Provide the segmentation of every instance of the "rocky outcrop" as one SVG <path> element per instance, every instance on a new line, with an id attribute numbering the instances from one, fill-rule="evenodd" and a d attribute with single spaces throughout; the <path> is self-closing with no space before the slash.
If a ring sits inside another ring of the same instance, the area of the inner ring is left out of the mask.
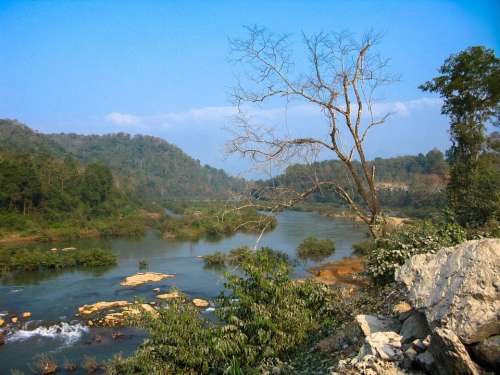
<path id="1" fill-rule="evenodd" d="M 434 375 L 478 375 L 488 371 L 499 371 L 500 351 L 500 239 L 468 241 L 456 247 L 442 249 L 436 253 L 416 255 L 407 261 L 396 274 L 396 280 L 403 284 L 407 296 L 399 295 L 407 300 L 395 304 L 392 309 L 393 317 L 358 315 L 355 319 L 364 335 L 364 341 L 356 357 L 340 361 L 337 370 L 339 374 L 408 374 L 421 371 Z"/>
<path id="2" fill-rule="evenodd" d="M 474 357 L 478 362 L 487 366 L 500 373 L 500 335 L 496 335 L 498 336 L 493 336 L 472 347 L 471 350 Z"/>
<path id="3" fill-rule="evenodd" d="M 457 375 L 480 375 L 480 368 L 472 361 L 465 347 L 454 332 L 448 329 L 442 328 L 436 328 L 433 331 L 429 350 L 434 359 L 433 367 L 426 369 L 433 374 L 440 375 L 456 374 Z"/>
<path id="4" fill-rule="evenodd" d="M 371 315 L 366 315 L 362 314 L 356 316 L 355 319 L 364 335 L 368 337 L 373 333 L 380 332 L 399 331 L 401 324 L 396 320 L 388 318 L 381 318 Z"/>
<path id="5" fill-rule="evenodd" d="M 125 286 L 136 286 L 141 285 L 146 283 L 157 282 L 167 278 L 174 278 L 176 275 L 165 274 L 153 272 L 147 272 L 145 273 L 138 273 L 134 275 L 126 277 L 125 279 L 120 282 L 120 285 Z"/>
<path id="6" fill-rule="evenodd" d="M 500 239 L 488 239 L 467 242 L 451 248 L 442 249 L 434 254 L 422 254 L 414 256 L 403 265 L 396 275 L 396 280 L 404 284 L 408 292 L 408 297 L 414 308 L 423 311 L 431 328 L 440 327 L 448 328 L 456 334 L 463 343 L 470 344 L 479 342 L 493 335 L 500 334 L 500 322 L 499 318 L 500 304 Z"/>

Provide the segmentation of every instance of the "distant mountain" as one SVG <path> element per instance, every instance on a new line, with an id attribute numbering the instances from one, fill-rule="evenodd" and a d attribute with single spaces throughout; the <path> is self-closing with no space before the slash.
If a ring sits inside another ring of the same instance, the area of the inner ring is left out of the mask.
<path id="1" fill-rule="evenodd" d="M 61 158 L 70 155 L 85 164 L 98 162 L 110 167 L 118 187 L 132 196 L 141 200 L 154 201 L 176 199 L 204 199 L 227 198 L 231 193 L 243 190 L 244 180 L 227 175 L 223 170 L 201 165 L 199 161 L 193 159 L 177 147 L 159 138 L 139 135 L 133 136 L 123 133 L 104 135 L 53 134 L 41 134 L 16 121 L 10 120 L 0 120 L 0 151 L 15 153 L 46 153 L 52 156 Z"/>

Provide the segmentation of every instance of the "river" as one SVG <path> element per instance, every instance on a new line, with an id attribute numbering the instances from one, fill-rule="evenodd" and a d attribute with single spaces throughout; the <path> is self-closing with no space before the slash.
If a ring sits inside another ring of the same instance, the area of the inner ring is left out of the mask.
<path id="1" fill-rule="evenodd" d="M 95 357 L 99 360 L 107 359 L 120 352 L 126 355 L 131 354 L 144 339 L 144 333 L 133 329 L 91 328 L 82 324 L 75 315 L 79 306 L 100 301 L 127 300 L 131 301 L 137 297 L 147 300 L 154 300 L 155 294 L 152 289 L 158 287 L 165 290 L 174 285 L 191 297 L 210 299 L 217 296 L 223 287 L 224 280 L 221 271 L 207 269 L 198 257 L 218 251 L 227 252 L 238 246 L 255 244 L 256 235 L 241 233 L 216 241 L 200 240 L 195 242 L 162 240 L 154 231 L 139 239 L 85 240 L 46 244 L 46 248 L 72 246 L 79 248 L 110 247 L 118 257 L 117 265 L 106 270 L 23 272 L 0 279 L 0 314 L 21 314 L 24 310 L 33 313 L 22 329 L 8 333 L 6 337 L 6 344 L 0 346 L 0 374 L 7 374 L 14 368 L 30 373 L 30 368 L 40 353 L 47 353 L 61 365 L 67 359 L 80 365 L 85 355 Z M 292 259 L 296 259 L 296 250 L 301 241 L 309 236 L 333 239 L 337 250 L 322 262 L 344 258 L 352 253 L 352 245 L 365 239 L 366 231 L 362 226 L 347 220 L 333 219 L 314 213 L 288 211 L 278 214 L 278 224 L 276 228 L 262 237 L 261 244 L 287 253 Z M 131 288 L 119 286 L 120 280 L 139 271 L 138 262 L 144 259 L 148 264 L 148 271 L 176 274 L 175 278 Z M 318 264 L 313 261 L 296 261 L 294 277 L 306 277 L 308 267 Z M 111 333 L 118 330 L 125 335 L 116 340 L 111 339 Z"/>

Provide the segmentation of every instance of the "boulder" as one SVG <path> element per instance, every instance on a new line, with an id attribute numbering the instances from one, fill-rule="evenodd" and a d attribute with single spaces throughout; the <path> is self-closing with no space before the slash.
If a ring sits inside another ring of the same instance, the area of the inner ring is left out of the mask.
<path id="1" fill-rule="evenodd" d="M 30 312 L 23 312 L 22 314 L 22 318 L 26 319 L 31 317 L 32 315 L 32 313 Z"/>
<path id="2" fill-rule="evenodd" d="M 430 332 L 425 316 L 422 312 L 414 311 L 403 323 L 400 331 L 400 335 L 403 336 L 404 342 L 412 341 L 415 339 L 424 339 Z"/>
<path id="3" fill-rule="evenodd" d="M 141 285 L 146 283 L 157 282 L 167 278 L 174 278 L 176 275 L 165 274 L 153 272 L 146 272 L 144 273 L 138 273 L 134 275 L 126 277 L 125 279 L 120 282 L 120 285 L 125 286 L 136 286 Z"/>
<path id="4" fill-rule="evenodd" d="M 360 329 L 357 324 L 353 322 L 347 325 L 340 329 L 336 330 L 335 334 L 319 341 L 315 348 L 318 351 L 325 353 L 334 352 L 339 351 L 351 345 L 357 344 L 360 340 L 362 335 Z"/>
<path id="5" fill-rule="evenodd" d="M 378 332 L 385 332 L 392 331 L 399 332 L 401 325 L 397 320 L 388 318 L 379 318 L 375 316 L 371 315 L 366 315 L 362 314 L 356 316 L 355 319 L 359 325 L 362 331 L 365 336 L 369 336 L 373 333 Z"/>
<path id="6" fill-rule="evenodd" d="M 437 328 L 433 330 L 429 350 L 435 361 L 434 365 L 430 370 L 431 374 L 436 375 L 446 375 L 450 374 L 459 375 L 479 375 L 480 371 L 478 367 L 471 359 L 465 347 L 454 332 L 445 328 Z"/>
<path id="7" fill-rule="evenodd" d="M 435 361 L 433 356 L 429 351 L 425 351 L 425 352 L 418 354 L 416 358 L 416 364 L 422 369 L 430 373 L 435 366 Z"/>
<path id="8" fill-rule="evenodd" d="M 479 342 L 493 335 L 500 334 L 500 323 L 498 311 L 500 311 L 500 247 L 500 239 L 486 239 L 469 241 L 454 247 L 441 249 L 436 254 L 421 254 L 413 256 L 396 272 L 396 280 L 402 283 L 406 287 L 409 299 L 414 308 L 419 309 L 423 311 L 431 328 L 440 327 L 447 328 L 455 332 L 463 343 L 470 344 Z"/>
<path id="9" fill-rule="evenodd" d="M 5 338 L 3 332 L 0 332 L 0 345 L 6 344 L 5 343 Z"/>
<path id="10" fill-rule="evenodd" d="M 181 296 L 179 292 L 175 291 L 173 291 L 173 292 L 161 294 L 159 294 L 155 297 L 164 300 L 170 300 L 178 298 Z"/>
<path id="11" fill-rule="evenodd" d="M 205 308 L 209 306 L 209 302 L 203 299 L 193 299 L 192 302 L 196 307 Z"/>
<path id="12" fill-rule="evenodd" d="M 86 305 L 79 307 L 78 312 L 82 315 L 89 315 L 100 311 L 109 309 L 113 308 L 122 307 L 129 305 L 129 301 L 116 301 L 106 302 L 102 301 L 104 302 L 99 302 L 94 304 Z"/>
<path id="13" fill-rule="evenodd" d="M 5 320 L 1 318 L 0 319 L 0 327 L 1 327 L 5 324 Z"/>
<path id="14" fill-rule="evenodd" d="M 410 316 L 412 312 L 412 308 L 410 304 L 406 302 L 403 301 L 396 304 L 393 308 L 393 313 L 398 316 L 399 321 L 403 321 L 406 319 Z"/>
<path id="15" fill-rule="evenodd" d="M 11 318 L 11 322 L 15 324 L 16 323 L 18 322 L 18 317 L 15 316 Z"/>
<path id="16" fill-rule="evenodd" d="M 336 371 L 331 373 L 331 375 L 361 375 L 359 374 L 368 375 L 403 375 L 412 374 L 401 369 L 393 362 L 388 362 L 372 355 L 367 355 L 360 360 L 356 358 L 340 360 L 337 367 Z"/>
<path id="17" fill-rule="evenodd" d="M 374 332 L 365 338 L 365 342 L 359 352 L 358 357 L 360 359 L 367 355 L 373 355 L 388 361 L 395 361 L 402 358 L 402 353 L 401 349 L 402 343 L 402 337 L 398 334 L 389 330 L 388 332 Z"/>
<path id="18" fill-rule="evenodd" d="M 500 373 L 500 335 L 496 335 L 484 340 L 478 344 L 472 347 L 472 353 L 475 359 L 480 363 Z"/>

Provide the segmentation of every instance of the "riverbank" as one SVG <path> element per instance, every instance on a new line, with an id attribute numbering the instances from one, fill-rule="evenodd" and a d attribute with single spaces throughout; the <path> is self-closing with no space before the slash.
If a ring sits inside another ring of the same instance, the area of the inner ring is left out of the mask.
<path id="1" fill-rule="evenodd" d="M 160 226 L 163 219 L 163 215 L 159 213 L 140 210 L 130 215 L 105 218 L 100 218 L 82 221 L 73 219 L 62 223 L 47 224 L 42 222 L 32 221 L 27 229 L 21 230 L 5 230 L 0 231 L 0 246 L 13 245 L 36 242 L 53 242 L 79 239 L 124 236 L 131 237 L 138 237 L 144 235 L 147 229 L 156 228 Z"/>

